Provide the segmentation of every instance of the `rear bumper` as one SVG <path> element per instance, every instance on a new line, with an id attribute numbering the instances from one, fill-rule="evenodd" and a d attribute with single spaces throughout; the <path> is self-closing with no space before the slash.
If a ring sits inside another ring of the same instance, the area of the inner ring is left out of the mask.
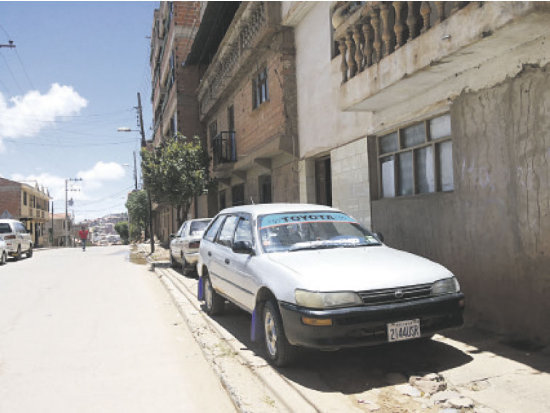
<path id="1" fill-rule="evenodd" d="M 388 342 L 387 333 L 387 323 L 415 319 L 420 319 L 420 328 L 422 336 L 429 336 L 444 329 L 461 326 L 463 322 L 464 297 L 462 293 L 448 295 L 409 302 L 376 306 L 345 308 L 329 310 L 311 310 L 288 303 L 280 302 L 279 306 L 287 339 L 291 344 L 307 347 L 323 349 L 333 349 L 345 347 L 356 347 L 380 344 Z M 332 326 L 315 326 L 307 325 L 302 322 L 302 316 L 324 319 L 331 318 Z"/>
<path id="2" fill-rule="evenodd" d="M 199 255 L 198 251 L 196 252 L 185 252 L 184 255 L 186 262 L 191 265 L 196 265 L 198 261 Z"/>

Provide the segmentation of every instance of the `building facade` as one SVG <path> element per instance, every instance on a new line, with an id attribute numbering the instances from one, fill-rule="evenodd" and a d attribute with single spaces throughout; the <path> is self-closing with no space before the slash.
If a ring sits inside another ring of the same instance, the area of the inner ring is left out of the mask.
<path id="1" fill-rule="evenodd" d="M 155 10 L 151 38 L 151 47 L 150 62 L 152 82 L 153 130 L 152 145 L 158 146 L 168 137 L 172 137 L 178 132 L 186 136 L 203 136 L 204 134 L 198 115 L 198 105 L 196 95 L 196 89 L 198 85 L 198 72 L 196 67 L 186 67 L 184 63 L 189 52 L 200 23 L 205 4 L 201 2 L 192 1 L 188 2 L 161 2 L 159 9 Z M 176 209 L 168 205 L 154 204 L 153 209 L 155 235 L 163 242 L 168 242 L 170 234 L 176 232 L 178 223 L 181 223 L 184 217 L 178 217 Z"/>
<path id="2" fill-rule="evenodd" d="M 198 90 L 199 117 L 206 130 L 207 143 L 212 162 L 212 174 L 216 181 L 216 187 L 209 191 L 208 205 L 201 205 L 202 216 L 211 216 L 224 207 L 251 203 L 294 202 L 299 201 L 298 170 L 298 157 L 299 149 L 297 129 L 296 94 L 296 67 L 293 29 L 281 24 L 281 2 L 247 2 L 223 5 L 210 1 L 206 7 L 204 19 L 186 64 L 198 66 L 201 74 Z M 221 24 L 208 24 L 220 15 Z M 205 44 L 202 39 L 218 39 Z"/>
<path id="3" fill-rule="evenodd" d="M 389 245 L 431 258 L 449 267 L 459 278 L 468 300 L 467 320 L 495 331 L 534 341 L 550 343 L 550 331 L 545 327 L 550 304 L 546 297 L 550 291 L 550 189 L 548 160 L 550 83 L 550 5 L 542 2 L 345 2 L 325 3 L 283 2 L 282 21 L 295 29 L 296 43 L 300 153 L 300 200 L 333 203 L 383 235 Z"/>
<path id="4" fill-rule="evenodd" d="M 27 184 L 10 180 L 4 178 L 0 178 L 0 215 L 11 217 L 24 223 L 26 229 L 30 232 L 33 244 L 37 247 L 49 242 L 45 224 L 49 218 L 48 214 L 50 209 L 49 202 L 51 198 L 46 190 L 37 183 L 34 187 Z"/>

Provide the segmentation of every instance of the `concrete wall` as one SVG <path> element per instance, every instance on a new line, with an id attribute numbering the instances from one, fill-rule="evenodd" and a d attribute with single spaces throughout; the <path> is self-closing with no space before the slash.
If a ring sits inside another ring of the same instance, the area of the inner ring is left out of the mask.
<path id="1" fill-rule="evenodd" d="M 467 298 L 467 319 L 496 331 L 546 343 L 550 342 L 550 331 L 547 327 L 550 310 L 550 162 L 550 67 L 524 66 L 523 71 L 517 76 L 489 89 L 460 95 L 451 105 L 451 118 L 453 142 L 453 159 L 455 190 L 452 192 L 372 201 L 372 218 L 375 230 L 382 232 L 390 245 L 431 258 L 444 264 L 458 276 Z"/>

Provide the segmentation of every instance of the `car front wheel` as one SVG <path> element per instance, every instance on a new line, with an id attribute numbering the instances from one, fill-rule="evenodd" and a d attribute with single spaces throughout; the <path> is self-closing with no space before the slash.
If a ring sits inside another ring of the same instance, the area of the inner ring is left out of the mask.
<path id="1" fill-rule="evenodd" d="M 269 362 L 279 367 L 289 364 L 295 356 L 296 348 L 288 342 L 285 335 L 281 318 L 276 305 L 273 301 L 269 301 L 264 305 L 263 312 L 264 340 L 264 346 Z"/>
<path id="2" fill-rule="evenodd" d="M 32 245 L 27 252 L 26 255 L 27 258 L 31 258 L 33 254 L 33 250 Z"/>
<path id="3" fill-rule="evenodd" d="M 21 247 L 20 244 L 17 248 L 16 255 L 15 253 L 14 258 L 16 261 L 20 259 L 21 257 Z"/>
<path id="4" fill-rule="evenodd" d="M 176 261 L 173 256 L 171 251 L 170 253 L 170 264 L 172 268 L 176 268 Z"/>
<path id="5" fill-rule="evenodd" d="M 220 314 L 223 312 L 225 301 L 214 289 L 208 276 L 204 277 L 204 294 L 206 309 L 207 314 L 211 315 L 215 315 Z"/>

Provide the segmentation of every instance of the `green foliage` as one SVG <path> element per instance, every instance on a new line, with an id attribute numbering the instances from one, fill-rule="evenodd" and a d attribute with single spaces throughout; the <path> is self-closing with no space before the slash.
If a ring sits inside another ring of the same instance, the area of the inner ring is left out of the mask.
<path id="1" fill-rule="evenodd" d="M 133 191 L 128 194 L 126 205 L 125 205 L 128 210 L 130 225 L 130 235 L 132 240 L 138 239 L 141 235 L 141 230 L 145 231 L 149 216 L 147 195 L 146 191 L 143 190 L 139 191 Z"/>
<path id="2" fill-rule="evenodd" d="M 144 182 L 150 193 L 152 200 L 158 203 L 165 203 L 177 208 L 182 207 L 185 217 L 194 197 L 202 194 L 210 182 L 209 175 L 209 160 L 207 152 L 202 146 L 199 137 L 187 138 L 180 134 L 174 137 L 166 140 L 152 151 L 142 150 L 142 170 Z"/>
<path id="3" fill-rule="evenodd" d="M 125 220 L 120 222 L 116 223 L 114 228 L 115 230 L 120 236 L 124 244 L 128 244 L 128 238 L 129 234 L 128 229 L 128 224 Z"/>

